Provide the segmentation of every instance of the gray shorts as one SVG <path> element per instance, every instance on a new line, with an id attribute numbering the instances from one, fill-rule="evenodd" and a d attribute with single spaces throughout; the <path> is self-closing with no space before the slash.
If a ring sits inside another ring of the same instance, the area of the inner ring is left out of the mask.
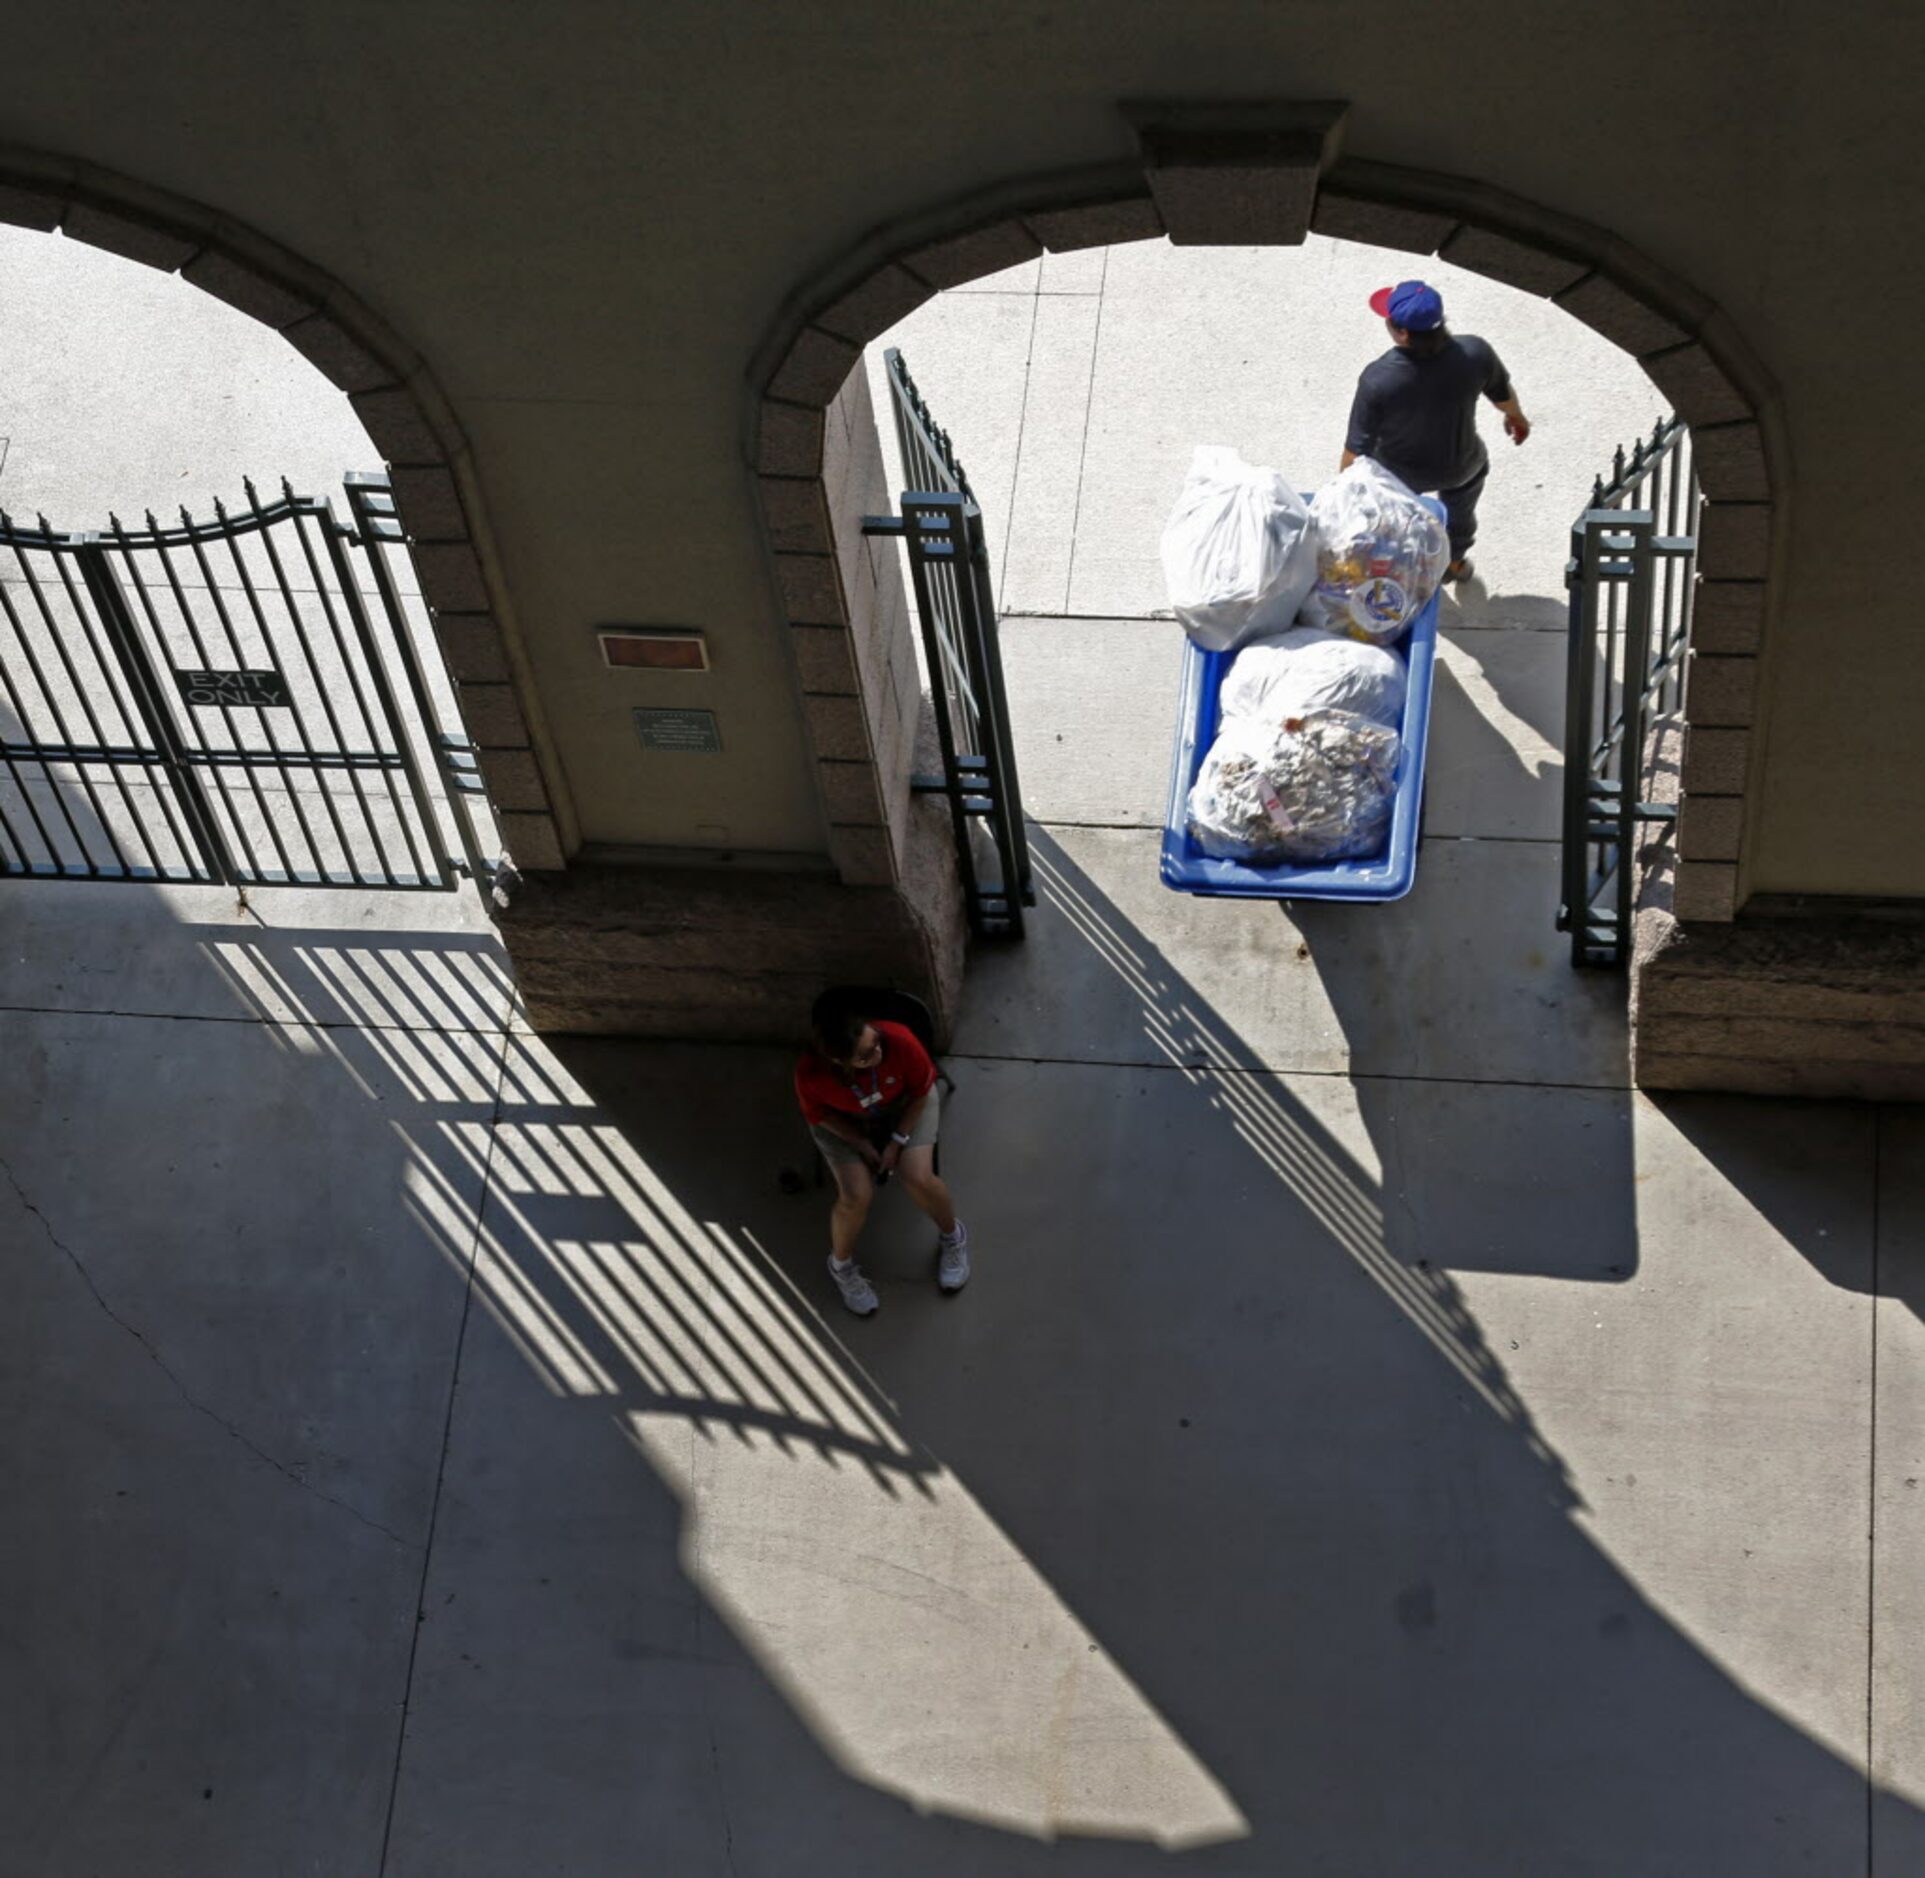
<path id="1" fill-rule="evenodd" d="M 816 1124 L 811 1126 L 811 1133 L 824 1159 L 831 1165 L 867 1165 L 859 1151 L 824 1125 Z M 910 1139 L 909 1147 L 932 1147 L 937 1143 L 940 1115 L 940 1089 L 932 1085 Z"/>

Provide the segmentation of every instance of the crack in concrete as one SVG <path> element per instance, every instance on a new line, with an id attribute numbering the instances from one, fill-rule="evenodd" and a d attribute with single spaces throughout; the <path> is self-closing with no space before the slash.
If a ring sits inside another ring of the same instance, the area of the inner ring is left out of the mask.
<path id="1" fill-rule="evenodd" d="M 92 1006 L 52 1006 L 0 1004 L 0 1014 L 60 1017 L 66 1016 L 174 1023 L 207 1023 L 252 1026 L 286 1030 L 345 1031 L 468 1037 L 496 1041 L 501 1033 L 502 1019 L 494 1018 L 467 1023 L 411 1023 L 358 1018 L 353 1016 L 317 1017 L 294 1013 L 278 1016 L 262 1012 L 202 1013 L 173 1011 L 111 1009 Z"/>
<path id="2" fill-rule="evenodd" d="M 691 1531 L 691 1582 L 698 1587 L 693 1614 L 695 1660 L 706 1659 L 705 1620 L 707 1569 L 704 1558 L 704 1484 L 700 1470 L 701 1448 L 696 1425 L 689 1423 L 688 1479 L 690 1484 L 690 1502 L 686 1515 Z M 726 1868 L 732 1878 L 739 1871 L 735 1860 L 729 1792 L 707 1678 L 701 1684 L 701 1701 L 710 1754 L 710 1766 L 722 1836 Z M 706 1255 L 702 1266 L 710 1292 L 714 1291 L 712 1268 Z"/>
<path id="3" fill-rule="evenodd" d="M 736 1874 L 738 1869 L 735 1859 L 732 1826 L 726 1782 L 722 1770 L 719 1742 L 712 1716 L 708 1723 L 708 1735 L 711 1754 L 712 1775 L 715 1783 L 723 1838 L 726 1868 L 731 1875 Z"/>
<path id="4" fill-rule="evenodd" d="M 56 1233 L 44 1212 L 29 1195 L 6 1158 L 0 1156 L 0 1169 L 22 1209 L 36 1221 L 49 1244 L 67 1260 L 101 1311 L 132 1340 L 138 1344 L 186 1405 L 215 1425 L 250 1454 L 303 1491 L 348 1513 L 352 1518 L 406 1549 L 420 1549 L 413 1543 L 348 1502 L 312 1484 L 299 1467 L 283 1461 L 259 1446 L 235 1424 L 192 1394 L 149 1337 L 114 1309 L 77 1253 Z"/>
<path id="5" fill-rule="evenodd" d="M 1163 1059 L 1072 1057 L 954 1048 L 944 1053 L 943 1061 L 1054 1067 L 1119 1069 L 1186 1076 L 1198 1072 L 1260 1080 L 1309 1080 L 1397 1084 L 1403 1083 L 1476 1088 L 1510 1088 L 1583 1094 L 1631 1096 L 1636 1093 L 1630 1084 L 1570 1082 L 1514 1077 L 1450 1076 L 1389 1071 L 1359 1071 L 1352 1068 L 1321 1069 L 1214 1061 L 1205 1055 L 1179 1062 Z"/>
<path id="6" fill-rule="evenodd" d="M 1395 1106 L 1386 1105 L 1382 1112 L 1386 1122 L 1387 1149 L 1379 1191 L 1387 1198 L 1393 1195 L 1405 1220 L 1413 1248 L 1421 1248 L 1423 1244 L 1422 1222 L 1407 1190 L 1408 1174 L 1402 1129 Z"/>

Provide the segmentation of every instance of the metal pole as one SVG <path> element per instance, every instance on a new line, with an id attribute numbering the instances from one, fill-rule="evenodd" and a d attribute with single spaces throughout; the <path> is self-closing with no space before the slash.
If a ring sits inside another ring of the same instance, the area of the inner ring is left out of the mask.
<path id="1" fill-rule="evenodd" d="M 413 746 L 405 734 L 397 700 L 377 646 L 368 613 L 342 547 L 339 526 L 331 518 L 321 524 L 322 538 L 346 609 L 367 662 L 368 678 L 380 701 L 390 732 L 393 736 L 424 833 L 431 838 L 437 833 L 426 784 Z M 404 814 L 402 818 L 403 837 L 424 877 L 417 884 L 428 888 L 452 886 L 452 879 L 426 879 L 426 865 L 415 845 Z M 445 863 L 437 859 L 437 873 L 446 872 Z"/>
<path id="2" fill-rule="evenodd" d="M 1589 511 L 1573 525 L 1567 576 L 1569 587 L 1565 754 L 1563 790 L 1562 904 L 1558 923 L 1571 935 L 1573 964 L 1581 966 L 1588 962 L 1586 954 L 1589 919 L 1589 879 L 1587 833 L 1593 775 L 1592 744 L 1589 729 L 1592 707 L 1592 675 L 1596 654 L 1594 616 L 1596 582 L 1595 511 Z"/>
<path id="3" fill-rule="evenodd" d="M 390 480 L 385 474 L 351 473 L 344 478 L 344 488 L 355 525 L 400 654 L 422 732 L 433 740 L 437 764 L 444 781 L 466 867 L 478 890 L 486 894 L 492 870 L 482 856 L 461 776 L 455 769 L 446 738 L 438 733 L 439 717 L 433 705 L 403 604 L 380 544 L 387 542 L 401 543 L 405 540 L 393 501 Z M 464 731 L 458 740 L 464 748 L 473 749 Z"/>
<path id="4" fill-rule="evenodd" d="M 1011 721 L 999 643 L 999 630 L 980 508 L 971 501 L 964 511 L 969 557 L 969 588 L 973 601 L 975 650 L 980 667 L 977 689 L 986 706 L 988 718 L 983 753 L 989 765 L 995 804 L 995 823 L 1005 871 L 1010 937 L 1021 938 L 1023 931 L 1022 906 L 1035 903 L 1017 771 L 1010 745 Z"/>
<path id="5" fill-rule="evenodd" d="M 957 499 L 903 493 L 902 512 L 919 623 L 931 680 L 931 693 L 960 870 L 972 926 L 980 932 L 983 914 L 981 891 L 976 872 L 945 680 L 945 649 L 937 631 L 924 542 L 926 512 L 933 503 Z"/>
<path id="6" fill-rule="evenodd" d="M 1656 516 L 1648 513 L 1623 518 L 1624 529 L 1631 537 L 1624 649 L 1625 682 L 1622 689 L 1623 732 L 1619 758 L 1620 790 L 1617 804 L 1616 919 L 1614 963 L 1623 963 L 1629 955 L 1645 752 L 1654 559 L 1650 548 Z"/>

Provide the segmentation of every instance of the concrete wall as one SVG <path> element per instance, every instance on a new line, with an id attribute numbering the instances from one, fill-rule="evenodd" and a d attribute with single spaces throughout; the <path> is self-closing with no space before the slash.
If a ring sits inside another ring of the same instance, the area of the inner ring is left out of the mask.
<path id="1" fill-rule="evenodd" d="M 903 30 L 900 9 L 864 0 L 801 10 L 726 0 L 652 6 L 455 4 L 279 10 L 206 0 L 189 17 L 83 0 L 15 21 L 0 84 L 0 140 L 98 163 L 237 217 L 342 283 L 418 354 L 466 444 L 464 479 L 510 641 L 539 763 L 520 784 L 552 807 L 564 842 L 824 853 L 830 826 L 753 479 L 750 364 L 792 294 L 872 229 L 1008 178 L 1129 159 L 1135 147 L 1119 99 L 1264 95 L 1351 100 L 1344 155 L 1470 177 L 1610 229 L 1721 306 L 1778 386 L 1795 479 L 1778 512 L 1779 608 L 1763 627 L 1763 661 L 1718 702 L 1724 761 L 1748 765 L 1747 826 L 1716 831 L 1718 847 L 1742 851 L 1741 891 L 1925 894 L 1925 772 L 1913 728 L 1925 703 L 1925 658 L 1893 604 L 1915 494 L 1903 413 L 1925 392 L 1925 361 L 1889 335 L 1922 270 L 1905 238 L 1922 204 L 1909 124 L 1922 38 L 1904 9 L 1860 4 L 1762 16 L 1750 5 L 1636 0 L 1607 14 L 1538 10 L 1467 0 L 1438 31 L 1411 5 L 1365 0 L 1336 9 L 1253 0 L 1126 0 L 1046 10 L 995 0 Z M 701 625 L 716 662 L 702 677 L 615 676 L 600 666 L 592 628 L 610 622 Z M 649 757 L 635 741 L 631 706 L 687 701 L 717 710 L 726 749 L 718 758 Z"/>

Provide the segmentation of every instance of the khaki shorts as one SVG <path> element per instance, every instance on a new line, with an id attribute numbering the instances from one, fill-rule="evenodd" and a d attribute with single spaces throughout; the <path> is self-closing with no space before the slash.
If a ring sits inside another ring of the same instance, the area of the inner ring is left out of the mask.
<path id="1" fill-rule="evenodd" d="M 816 1124 L 811 1126 L 811 1133 L 825 1160 L 831 1165 L 867 1165 L 859 1151 L 824 1125 Z M 932 1147 L 937 1143 L 940 1115 L 940 1092 L 932 1085 L 910 1139 L 909 1148 Z"/>

